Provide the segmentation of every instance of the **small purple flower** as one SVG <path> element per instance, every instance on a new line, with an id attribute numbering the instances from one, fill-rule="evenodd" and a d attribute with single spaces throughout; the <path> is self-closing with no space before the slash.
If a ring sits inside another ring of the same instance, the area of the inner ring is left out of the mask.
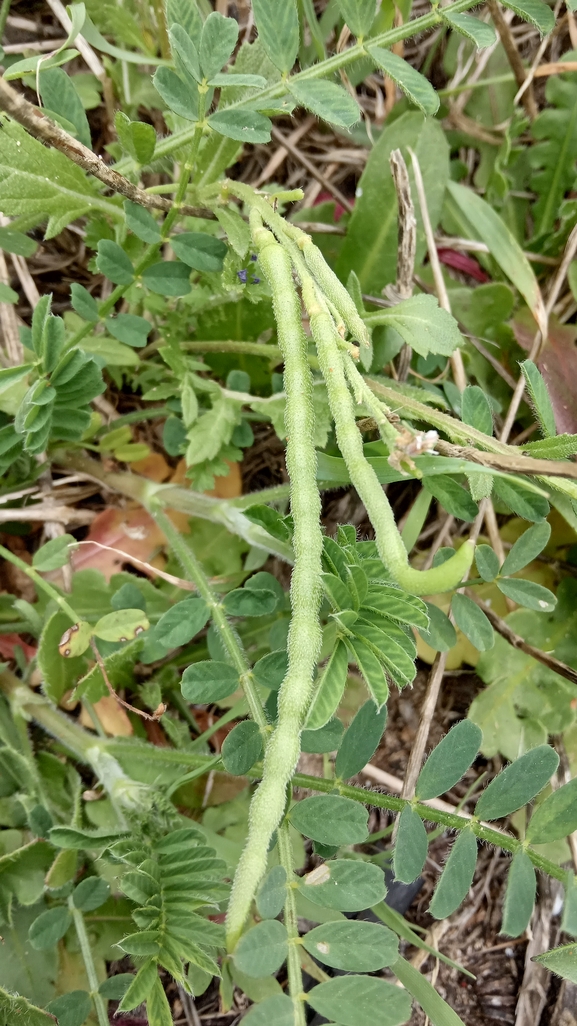
<path id="1" fill-rule="evenodd" d="M 242 269 L 237 272 L 237 276 L 242 283 L 245 284 L 247 283 L 247 271 L 246 269 Z"/>
<path id="2" fill-rule="evenodd" d="M 259 284 L 261 280 L 259 277 L 253 277 L 251 283 L 254 284 Z"/>
<path id="3" fill-rule="evenodd" d="M 252 254 L 250 258 L 250 259 L 252 262 L 256 262 L 257 260 L 257 256 L 256 254 Z"/>

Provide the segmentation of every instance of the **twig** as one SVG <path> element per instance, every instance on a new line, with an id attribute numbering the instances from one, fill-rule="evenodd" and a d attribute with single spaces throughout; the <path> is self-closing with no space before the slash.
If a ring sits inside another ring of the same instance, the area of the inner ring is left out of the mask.
<path id="1" fill-rule="evenodd" d="M 83 541 L 77 542 L 78 547 L 84 545 L 96 546 L 99 549 L 112 552 L 122 557 L 125 561 L 130 563 L 149 574 L 157 576 L 182 590 L 196 591 L 196 585 L 192 582 L 173 575 L 166 572 L 155 567 L 151 564 L 141 560 L 136 557 L 117 548 L 102 544 L 91 539 Z"/>
<path id="2" fill-rule="evenodd" d="M 345 195 L 331 182 L 329 177 L 321 172 L 311 160 L 294 145 L 290 141 L 290 137 L 285 136 L 278 128 L 272 127 L 272 137 L 285 148 L 309 173 L 318 182 L 342 205 L 347 212 L 351 213 L 354 207 Z"/>
<path id="3" fill-rule="evenodd" d="M 416 221 L 407 168 L 401 151 L 398 149 L 391 152 L 389 161 L 397 195 L 398 207 L 397 275 L 395 284 L 386 287 L 385 294 L 394 304 L 412 296 L 416 243 Z M 407 380 L 412 356 L 412 348 L 405 343 L 402 348 L 397 365 L 398 380 L 402 382 Z"/>
<path id="4" fill-rule="evenodd" d="M 466 459 L 479 464 L 494 467 L 505 472 L 514 472 L 532 475 L 538 475 L 559 476 L 577 479 L 577 463 L 569 461 L 539 459 L 527 456 L 504 455 L 482 452 L 476 449 L 456 445 L 440 440 L 434 445 L 440 454 L 447 456 Z"/>
<path id="5" fill-rule="evenodd" d="M 430 728 L 446 667 L 447 652 L 437 652 L 429 677 L 424 701 L 419 713 L 420 721 L 416 737 L 413 743 L 401 792 L 401 797 L 409 799 L 414 797 L 415 787 L 419 774 L 429 735 Z"/>
<path id="6" fill-rule="evenodd" d="M 577 685 L 577 671 L 548 653 L 541 650 L 532 645 L 511 629 L 509 625 L 494 612 L 490 606 L 481 599 L 472 591 L 467 592 L 485 614 L 496 631 L 515 649 L 522 651 L 572 683 Z"/>
<path id="7" fill-rule="evenodd" d="M 420 206 L 422 219 L 428 246 L 429 258 L 435 283 L 439 304 L 442 308 L 451 314 L 451 307 L 439 260 L 432 227 L 429 215 L 425 190 L 418 158 L 413 150 L 409 148 Z M 465 389 L 467 383 L 461 352 L 457 349 L 450 358 L 455 383 L 461 392 Z"/>
<path id="8" fill-rule="evenodd" d="M 97 514 L 93 511 L 86 509 L 78 509 L 64 505 L 55 505 L 44 503 L 20 508 L 0 509 L 0 524 L 17 521 L 40 522 L 44 521 L 70 525 L 83 526 L 91 523 Z"/>
<path id="9" fill-rule="evenodd" d="M 133 706 L 125 701 L 117 694 L 109 680 L 104 662 L 96 644 L 95 639 L 91 637 L 90 644 L 97 663 L 102 675 L 107 688 L 110 694 L 120 705 L 144 719 L 151 721 L 156 721 L 160 719 L 166 710 L 166 706 L 162 701 L 154 712 L 150 714 Z"/>
<path id="10" fill-rule="evenodd" d="M 496 0 L 488 0 L 488 6 L 491 13 L 492 19 L 501 41 L 518 86 L 524 86 L 527 78 L 527 74 L 509 26 L 504 19 L 500 6 Z M 538 109 L 531 82 L 530 81 L 522 94 L 518 94 L 521 98 L 529 119 L 534 120 L 538 113 Z"/>
<path id="11" fill-rule="evenodd" d="M 2 330 L 4 355 L 8 366 L 16 366 L 23 362 L 23 351 L 19 336 L 18 319 L 13 304 L 7 303 L 0 303 L 0 325 Z M 0 283 L 10 287 L 10 278 L 4 254 L 0 249 Z"/>
<path id="12" fill-rule="evenodd" d="M 78 166 L 102 182 L 106 187 L 136 203 L 148 208 L 169 211 L 173 209 L 174 203 L 171 199 L 149 194 L 136 186 L 105 163 L 102 157 L 98 156 L 68 133 L 15 90 L 4 79 L 0 77 L 0 108 L 21 125 L 35 138 L 59 150 Z M 179 210 L 183 215 L 215 219 L 214 213 L 206 208 L 197 208 L 182 203 Z"/>

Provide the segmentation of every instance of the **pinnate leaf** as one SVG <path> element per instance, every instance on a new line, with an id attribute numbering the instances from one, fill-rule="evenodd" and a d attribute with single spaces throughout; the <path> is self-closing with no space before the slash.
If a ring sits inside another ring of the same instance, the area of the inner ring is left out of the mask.
<path id="1" fill-rule="evenodd" d="M 432 916 L 437 919 L 444 919 L 453 913 L 464 899 L 472 883 L 477 859 L 477 841 L 471 830 L 465 828 L 459 835 L 454 844 L 432 899 L 429 911 Z"/>
<path id="2" fill-rule="evenodd" d="M 525 381 L 525 385 L 529 400 L 541 427 L 542 432 L 545 437 L 553 437 L 557 433 L 553 408 L 547 387 L 541 373 L 535 364 L 530 360 L 526 360 L 520 365 Z"/>
<path id="3" fill-rule="evenodd" d="M 334 968 L 351 972 L 375 972 L 393 963 L 398 956 L 398 939 L 393 932 L 386 927 L 376 923 L 348 921 L 324 923 L 305 934 L 303 944 L 306 950 L 321 962 Z"/>
<path id="4" fill-rule="evenodd" d="M 550 971 L 563 978 L 577 984 L 577 944 L 570 944 L 549 951 L 537 956 L 533 956 L 532 960 L 544 966 Z"/>
<path id="5" fill-rule="evenodd" d="M 261 758 L 263 751 L 263 742 L 258 725 L 253 720 L 246 720 L 236 725 L 223 742 L 221 753 L 222 761 L 227 772 L 237 776 L 243 775 Z"/>
<path id="6" fill-rule="evenodd" d="M 66 906 L 58 906 L 40 914 L 31 925 L 29 931 L 30 943 L 35 950 L 46 950 L 54 946 L 65 934 L 72 920 L 70 912 Z"/>
<path id="7" fill-rule="evenodd" d="M 229 696 L 239 687 L 238 673 L 230 664 L 213 660 L 194 663 L 185 670 L 181 682 L 181 690 L 184 698 L 189 702 L 201 704 L 216 701 Z"/>
<path id="8" fill-rule="evenodd" d="M 265 143 L 270 142 L 272 125 L 270 119 L 264 115 L 252 110 L 226 108 L 211 115 L 207 122 L 215 131 L 224 136 L 243 143 Z"/>
<path id="9" fill-rule="evenodd" d="M 234 49 L 238 36 L 238 23 L 232 18 L 225 17 L 218 12 L 213 11 L 204 22 L 200 41 L 199 54 L 201 67 L 204 75 L 207 79 L 211 79 L 228 61 Z"/>
<path id="10" fill-rule="evenodd" d="M 547 745 L 541 745 L 530 750 L 508 766 L 492 780 L 477 802 L 475 813 L 480 819 L 495 820 L 508 815 L 528 803 L 542 790 L 558 767 L 559 758 L 554 749 Z"/>
<path id="11" fill-rule="evenodd" d="M 295 62 L 299 45 L 299 25 L 296 0 L 283 0 L 283 4 L 279 4 L 274 0 L 253 0 L 252 6 L 258 33 L 259 40 L 272 63 L 283 73 L 290 72 Z"/>
<path id="12" fill-rule="evenodd" d="M 461 401 L 461 418 L 463 422 L 490 436 L 493 434 L 493 420 L 491 407 L 484 391 L 478 386 L 467 386 L 462 394 Z"/>
<path id="13" fill-rule="evenodd" d="M 567 836 L 577 830 L 577 777 L 570 781 L 554 791 L 535 809 L 528 826 L 526 837 L 530 844 L 542 844 L 558 840 Z"/>
<path id="14" fill-rule="evenodd" d="M 522 849 L 513 857 L 509 871 L 504 906 L 502 926 L 500 932 L 510 937 L 517 937 L 523 934 L 529 924 L 535 901 L 536 891 L 536 874 L 532 863 L 528 855 Z"/>
<path id="15" fill-rule="evenodd" d="M 226 244 L 221 240 L 205 233 L 190 232 L 177 235 L 171 238 L 171 244 L 174 251 L 181 261 L 188 266 L 199 271 L 217 272 L 222 270 L 224 258 L 227 252 Z"/>
<path id="16" fill-rule="evenodd" d="M 301 879 L 299 887 L 305 897 L 315 904 L 346 912 L 360 911 L 369 908 L 383 900 L 386 891 L 383 872 L 378 866 L 370 863 L 336 859 L 325 862 Z"/>
<path id="17" fill-rule="evenodd" d="M 334 795 L 320 795 L 308 798 L 295 804 L 290 812 L 290 819 L 295 828 L 306 836 L 323 844 L 336 846 L 360 843 L 367 838 L 368 813 L 365 807 L 350 799 Z"/>
<path id="18" fill-rule="evenodd" d="M 270 870 L 261 883 L 256 898 L 257 908 L 260 916 L 264 919 L 275 919 L 282 910 L 286 897 L 287 874 L 283 866 L 277 865 Z"/>
<path id="19" fill-rule="evenodd" d="M 492 25 L 486 23 L 475 17 L 468 14 L 458 13 L 453 13 L 450 9 L 446 10 L 439 11 L 444 21 L 461 34 L 465 36 L 475 43 L 477 49 L 481 49 L 491 46 L 496 40 L 496 34 Z"/>
<path id="20" fill-rule="evenodd" d="M 398 1026 L 408 1020 L 411 1014 L 411 998 L 407 992 L 379 978 L 361 975 L 350 975 L 337 977 L 314 987 L 307 995 L 307 1001 L 319 1014 L 344 1026 Z"/>
<path id="21" fill-rule="evenodd" d="M 434 115 L 438 109 L 440 101 L 436 92 L 428 80 L 401 57 L 389 50 L 376 46 L 369 45 L 367 49 L 376 64 L 398 85 L 411 101 L 425 114 Z"/>
<path id="22" fill-rule="evenodd" d="M 551 534 L 551 526 L 546 521 L 534 525 L 524 532 L 513 545 L 506 558 L 500 572 L 505 576 L 515 573 L 523 568 L 539 555 L 547 545 Z"/>
<path id="23" fill-rule="evenodd" d="M 258 924 L 242 936 L 233 954 L 234 962 L 237 968 L 248 976 L 257 978 L 267 976 L 279 969 L 287 955 L 288 947 L 288 938 L 285 926 L 276 919 L 268 919 Z"/>
<path id="24" fill-rule="evenodd" d="M 336 777 L 346 780 L 362 770 L 365 765 L 369 762 L 377 747 L 385 727 L 387 716 L 387 708 L 384 704 L 378 711 L 374 702 L 370 699 L 358 710 L 345 734 L 337 755 L 335 766 Z"/>
<path id="25" fill-rule="evenodd" d="M 311 704 L 306 723 L 307 728 L 313 730 L 322 727 L 333 715 L 338 707 L 344 691 L 348 672 L 348 650 L 343 641 L 338 641 L 332 652 L 316 686 L 316 690 Z"/>
<path id="26" fill-rule="evenodd" d="M 402 811 L 399 818 L 397 836 L 394 852 L 393 866 L 394 865 L 395 878 L 406 884 L 410 884 L 418 877 L 422 870 L 426 859 L 428 844 L 426 831 L 423 822 L 417 812 L 408 805 Z"/>
<path id="27" fill-rule="evenodd" d="M 456 593 L 452 600 L 452 610 L 456 625 L 479 651 L 488 651 L 494 646 L 495 638 L 493 627 L 483 611 L 478 607 L 474 601 L 467 596 Z"/>
<path id="28" fill-rule="evenodd" d="M 527 608 L 543 612 L 552 612 L 556 605 L 556 599 L 552 592 L 548 589 L 534 582 L 520 578 L 502 578 L 497 581 L 497 585 L 500 591 L 515 602 Z"/>
<path id="29" fill-rule="evenodd" d="M 331 82 L 315 79 L 316 80 L 296 81 L 287 83 L 291 93 L 298 103 L 327 122 L 343 128 L 349 128 L 359 120 L 360 110 L 357 103 L 344 88 Z"/>
<path id="30" fill-rule="evenodd" d="M 442 652 L 447 651 L 455 645 L 457 641 L 457 637 L 455 629 L 448 617 L 440 608 L 432 603 L 426 603 L 429 617 L 429 626 L 428 630 L 419 629 L 419 633 L 424 641 L 436 650 Z"/>
<path id="31" fill-rule="evenodd" d="M 550 33 L 553 29 L 555 25 L 555 16 L 551 8 L 544 0 L 503 0 L 504 6 L 515 12 L 520 18 L 533 24 L 544 35 Z"/>
<path id="32" fill-rule="evenodd" d="M 244 1018 L 245 1026 L 271 1026 L 272 1022 L 276 1026 L 294 1026 L 294 1008 L 292 1000 L 286 994 L 278 994 L 267 998 L 263 1001 L 252 1006 Z"/>
<path id="33" fill-rule="evenodd" d="M 430 754 L 418 777 L 415 792 L 420 801 L 437 797 L 447 792 L 458 782 L 477 756 L 482 740 L 482 733 L 479 727 L 470 720 L 464 720 L 454 726 Z"/>
<path id="34" fill-rule="evenodd" d="M 345 22 L 355 36 L 360 37 L 364 37 L 369 32 L 375 17 L 375 5 L 372 0 L 338 0 L 338 5 Z"/>
<path id="35" fill-rule="evenodd" d="M 149 622 L 141 609 L 123 609 L 107 614 L 98 621 L 93 629 L 94 635 L 106 641 L 115 642 L 132 640 L 149 628 Z"/>

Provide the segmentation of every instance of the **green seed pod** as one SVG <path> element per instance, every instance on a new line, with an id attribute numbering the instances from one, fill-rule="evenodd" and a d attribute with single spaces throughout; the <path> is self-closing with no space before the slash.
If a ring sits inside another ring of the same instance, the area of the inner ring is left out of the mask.
<path id="1" fill-rule="evenodd" d="M 294 524 L 293 545 L 295 558 L 290 591 L 292 615 L 288 641 L 288 669 L 279 693 L 278 721 L 266 747 L 262 780 L 251 802 L 248 839 L 236 872 L 227 918 L 227 945 L 233 950 L 241 934 L 259 883 L 266 870 L 269 841 L 284 815 L 287 787 L 300 754 L 300 734 L 309 705 L 321 640 L 319 619 L 322 541 L 320 525 L 320 500 L 316 479 L 316 458 L 314 444 L 314 415 L 312 399 L 312 378 L 307 359 L 307 342 L 302 328 L 300 303 L 293 281 L 291 261 L 286 251 L 262 225 L 259 215 L 253 211 L 250 219 L 254 242 L 259 251 L 260 266 L 271 288 L 279 342 L 284 357 L 286 393 L 285 423 L 287 434 L 287 465 L 291 486 L 291 512 Z"/>
<path id="2" fill-rule="evenodd" d="M 346 288 L 327 264 L 321 252 L 306 234 L 300 233 L 298 244 L 303 253 L 308 268 L 326 296 L 334 306 L 342 318 L 351 335 L 364 347 L 371 348 L 371 340 L 369 332 Z"/>
<path id="3" fill-rule="evenodd" d="M 451 559 L 440 566 L 426 571 L 415 570 L 408 564 L 408 556 L 396 525 L 391 507 L 373 469 L 365 458 L 361 437 L 355 422 L 354 409 L 343 367 L 343 357 L 336 342 L 334 325 L 329 313 L 318 300 L 311 285 L 303 284 L 303 298 L 309 314 L 312 333 L 316 344 L 321 369 L 326 383 L 329 402 L 336 429 L 337 440 L 353 484 L 366 508 L 375 532 L 377 545 L 381 559 L 397 583 L 410 593 L 421 595 L 451 590 L 459 584 L 472 562 L 475 546 L 467 541 Z"/>

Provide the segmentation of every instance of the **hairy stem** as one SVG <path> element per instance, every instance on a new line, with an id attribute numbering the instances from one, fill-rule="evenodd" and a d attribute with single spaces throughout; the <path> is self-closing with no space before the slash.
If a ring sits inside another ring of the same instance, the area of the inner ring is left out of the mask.
<path id="1" fill-rule="evenodd" d="M 280 345 L 284 356 L 287 399 L 285 414 L 287 437 L 287 465 L 291 486 L 291 509 L 294 525 L 293 541 L 295 560 L 290 593 L 292 614 L 288 642 L 288 670 L 280 690 L 278 722 L 266 748 L 262 780 L 251 802 L 248 839 L 236 872 L 227 919 L 227 942 L 230 950 L 234 949 L 244 926 L 258 884 L 265 872 L 269 842 L 282 817 L 286 801 L 286 789 L 296 765 L 300 750 L 300 736 L 309 703 L 321 639 L 319 621 L 322 538 L 320 526 L 320 501 L 316 480 L 312 379 L 306 356 L 307 344 L 302 328 L 300 304 L 292 279 L 292 268 L 288 254 L 251 213 L 254 242 L 260 254 L 261 266 L 271 288 Z"/>
<path id="2" fill-rule="evenodd" d="M 295 892 L 293 886 L 293 860 L 289 825 L 286 819 L 278 829 L 278 842 L 279 860 L 286 872 L 287 883 L 286 896 L 284 907 L 284 922 L 288 937 L 288 954 L 287 965 L 290 996 L 293 1004 L 294 1016 L 294 1026 L 306 1026 L 306 1021 L 303 997 L 303 984 L 301 964 L 300 960 L 298 918 L 296 909 Z"/>
<path id="3" fill-rule="evenodd" d="M 65 599 L 59 593 L 55 588 L 46 581 L 42 577 L 34 568 L 30 566 L 3 546 L 0 544 L 0 556 L 1 556 L 25 573 L 38 589 L 42 591 L 50 597 L 70 619 L 72 623 L 77 622 L 80 618 Z"/>
<path id="4" fill-rule="evenodd" d="M 167 514 L 157 509 L 152 509 L 151 514 L 166 537 L 175 555 L 181 564 L 185 573 L 195 583 L 199 593 L 210 610 L 214 625 L 239 675 L 240 682 L 247 700 L 251 715 L 265 736 L 268 736 L 268 723 L 254 683 L 252 672 L 243 650 L 241 643 L 228 620 L 221 604 L 215 597 L 200 562 L 190 547 L 186 544 Z"/>
<path id="5" fill-rule="evenodd" d="M 90 944 L 83 917 L 82 912 L 75 907 L 72 900 L 72 896 L 68 897 L 68 906 L 72 916 L 84 964 L 91 997 L 93 1001 L 97 1015 L 99 1026 L 109 1026 L 109 1021 L 105 1006 L 104 1001 L 98 990 L 99 985 Z"/>

